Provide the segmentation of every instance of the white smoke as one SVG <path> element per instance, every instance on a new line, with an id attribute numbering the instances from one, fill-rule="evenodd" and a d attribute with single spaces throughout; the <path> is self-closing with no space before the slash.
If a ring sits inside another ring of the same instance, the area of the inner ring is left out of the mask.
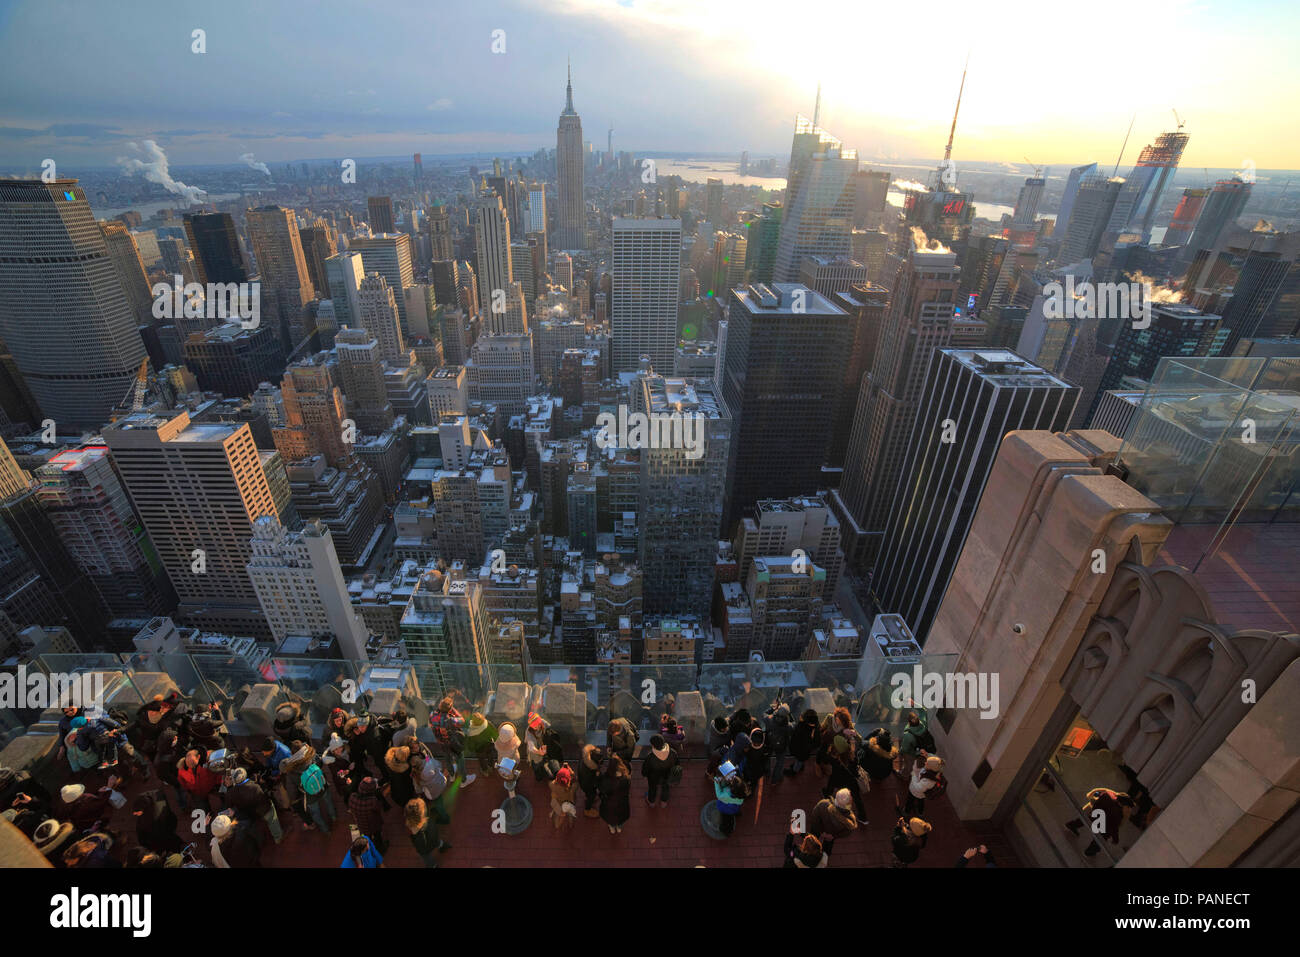
<path id="1" fill-rule="evenodd" d="M 176 180 L 170 175 L 168 159 L 162 148 L 153 140 L 145 138 L 140 145 L 133 142 L 127 144 L 128 148 L 144 154 L 145 160 L 132 157 L 118 157 L 116 162 L 127 174 L 140 173 L 148 181 L 161 185 L 170 192 L 184 198 L 188 205 L 202 202 L 208 192 L 198 187 L 190 186 Z"/>
<path id="2" fill-rule="evenodd" d="M 929 188 L 923 184 L 919 182 L 902 179 L 895 179 L 890 184 L 890 189 L 898 191 L 908 191 L 929 192 Z"/>
<path id="3" fill-rule="evenodd" d="M 250 168 L 260 171 L 269 177 L 271 176 L 271 172 L 265 162 L 255 161 L 254 154 L 250 152 L 239 155 L 239 160 Z"/>

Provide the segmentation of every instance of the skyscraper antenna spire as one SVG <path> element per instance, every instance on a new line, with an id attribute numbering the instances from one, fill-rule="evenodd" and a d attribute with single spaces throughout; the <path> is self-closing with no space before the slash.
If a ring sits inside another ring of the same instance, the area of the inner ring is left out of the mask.
<path id="1" fill-rule="evenodd" d="M 963 67 L 963 73 L 956 105 L 944 156 L 944 163 L 945 169 L 950 160 L 952 152 L 956 124 L 959 113 L 962 96 L 964 92 L 964 84 L 966 77 L 969 60 L 969 52 L 966 62 Z"/>
<path id="2" fill-rule="evenodd" d="M 565 112 L 570 113 L 576 112 L 574 110 L 572 95 L 571 70 L 571 60 L 566 56 L 566 70 L 567 74 L 566 97 L 566 103 Z"/>
<path id="3" fill-rule="evenodd" d="M 813 124 L 814 127 L 819 127 L 821 100 L 821 85 L 819 81 L 818 85 L 814 111 Z"/>
<path id="4" fill-rule="evenodd" d="M 1119 166 L 1122 160 L 1123 155 L 1136 118 L 1136 112 L 1132 118 L 1118 157 L 1111 177 L 1117 175 Z"/>

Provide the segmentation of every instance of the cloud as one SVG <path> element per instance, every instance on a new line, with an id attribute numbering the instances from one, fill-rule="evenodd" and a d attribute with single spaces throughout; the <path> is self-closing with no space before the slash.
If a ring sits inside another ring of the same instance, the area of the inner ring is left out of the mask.
<path id="1" fill-rule="evenodd" d="M 200 203 L 207 194 L 205 190 L 176 180 L 170 175 L 168 159 L 162 148 L 153 139 L 144 139 L 140 145 L 128 143 L 129 148 L 144 155 L 144 160 L 127 156 L 117 158 L 117 164 L 128 174 L 139 173 L 148 181 L 161 185 L 170 192 L 184 198 L 188 204 Z"/>
<path id="2" fill-rule="evenodd" d="M 451 99 L 445 97 L 441 97 L 425 107 L 427 111 L 441 111 L 450 109 L 454 106 Z"/>
<path id="3" fill-rule="evenodd" d="M 270 177 L 271 173 L 268 167 L 264 162 L 256 161 L 253 153 L 250 152 L 239 155 L 239 161 L 251 168 L 259 171 Z"/>

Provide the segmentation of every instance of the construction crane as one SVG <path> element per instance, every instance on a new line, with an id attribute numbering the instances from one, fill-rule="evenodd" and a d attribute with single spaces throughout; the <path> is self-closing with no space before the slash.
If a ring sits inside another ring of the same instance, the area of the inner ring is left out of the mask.
<path id="1" fill-rule="evenodd" d="M 1041 178 L 1044 167 L 1035 163 L 1027 157 L 1024 157 L 1026 162 L 1034 171 L 1034 178 Z"/>
<path id="2" fill-rule="evenodd" d="M 128 391 L 131 412 L 141 411 L 147 391 L 149 358 L 145 357 L 141 362 L 133 384 Z"/>
<path id="3" fill-rule="evenodd" d="M 1185 125 L 1178 113 L 1176 109 L 1171 108 L 1176 120 L 1177 126 L 1177 131 L 1181 131 Z"/>

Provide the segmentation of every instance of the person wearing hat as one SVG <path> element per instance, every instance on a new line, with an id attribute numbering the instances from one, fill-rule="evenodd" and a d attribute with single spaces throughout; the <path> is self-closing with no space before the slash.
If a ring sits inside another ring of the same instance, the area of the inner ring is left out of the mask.
<path id="1" fill-rule="evenodd" d="M 181 851 L 183 844 L 177 833 L 177 817 L 171 809 L 162 791 L 156 789 L 138 793 L 132 804 L 132 816 L 135 821 L 137 844 L 164 856 Z"/>
<path id="2" fill-rule="evenodd" d="M 662 735 L 655 734 L 650 737 L 650 749 L 643 759 L 641 770 L 642 776 L 646 779 L 648 788 L 645 797 L 647 804 L 652 807 L 658 802 L 660 807 L 667 807 L 670 789 L 670 780 L 673 769 L 681 762 Z"/>
<path id="3" fill-rule="evenodd" d="M 920 817 L 924 812 L 926 795 L 939 785 L 944 763 L 940 757 L 921 751 L 922 761 L 916 763 L 913 768 L 908 790 L 908 795 L 902 813 L 906 818 Z"/>
<path id="4" fill-rule="evenodd" d="M 264 822 L 273 841 L 279 845 L 284 836 L 275 805 L 268 795 L 249 778 L 247 768 L 234 767 L 224 773 L 226 807 L 232 812 L 235 818 L 253 824 L 260 820 Z"/>
<path id="5" fill-rule="evenodd" d="M 70 821 L 78 832 L 84 832 L 96 829 L 108 821 L 112 815 L 112 808 L 109 796 L 116 779 L 110 778 L 110 784 L 101 788 L 95 793 L 88 792 L 85 786 L 79 783 L 72 783 L 64 786 L 59 793 L 64 805 L 57 816 Z"/>
<path id="6" fill-rule="evenodd" d="M 392 722 L 394 729 L 391 741 L 391 747 L 409 746 L 414 747 L 419 744 L 418 733 L 418 725 L 416 719 L 408 715 L 400 706 L 393 714 Z"/>
<path id="7" fill-rule="evenodd" d="M 226 729 L 219 702 L 215 702 L 186 720 L 182 719 L 184 729 L 182 739 L 188 737 L 190 746 L 198 747 L 208 752 L 225 747 L 224 736 Z"/>
<path id="8" fill-rule="evenodd" d="M 445 805 L 445 794 L 450 784 L 441 762 L 431 755 L 422 752 L 411 757 L 411 774 L 415 786 L 419 791 L 421 796 L 436 814 L 437 822 L 442 825 L 450 824 L 451 819 Z"/>
<path id="9" fill-rule="evenodd" d="M 399 747 L 390 747 L 385 754 L 385 764 L 391 789 L 390 794 L 394 804 L 403 807 L 415 796 L 415 788 L 412 778 L 411 749 L 408 745 Z"/>
<path id="10" fill-rule="evenodd" d="M 321 831 L 328 834 L 336 817 L 325 773 L 317 763 L 315 749 L 304 740 L 291 756 L 281 764 L 281 771 L 288 787 L 292 789 L 295 810 L 303 819 L 305 829 Z"/>
<path id="11" fill-rule="evenodd" d="M 182 747 L 178 729 L 174 727 L 168 727 L 161 732 L 158 738 L 153 766 L 159 781 L 171 787 L 176 793 L 178 800 L 178 806 L 183 812 L 188 806 L 188 797 L 179 784 L 178 771 L 178 764 L 186 749 Z"/>
<path id="12" fill-rule="evenodd" d="M 302 712 L 301 706 L 295 702 L 284 702 L 276 708 L 273 731 L 277 738 L 292 750 L 296 750 L 296 742 L 309 743 L 312 739 L 310 725 Z"/>
<path id="13" fill-rule="evenodd" d="M 766 733 L 760 728 L 754 728 L 749 731 L 747 745 L 737 764 L 741 769 L 741 773 L 749 787 L 751 793 L 757 790 L 760 782 L 767 774 L 769 765 L 767 750 Z"/>
<path id="14" fill-rule="evenodd" d="M 891 838 L 891 846 L 894 856 L 893 867 L 904 867 L 917 861 L 921 850 L 925 847 L 932 828 L 930 824 L 919 817 L 906 818 L 901 816 L 896 823 Z"/>
<path id="15" fill-rule="evenodd" d="M 574 771 L 565 763 L 559 768 L 553 780 L 549 782 L 551 813 L 553 824 L 557 830 L 571 828 L 576 819 L 577 814 L 575 800 L 577 789 L 577 782 Z"/>
<path id="16" fill-rule="evenodd" d="M 351 754 L 348 744 L 339 733 L 332 733 L 328 738 L 321 756 L 321 763 L 333 785 L 345 805 L 350 797 L 355 791 L 358 780 L 353 773 L 355 767 L 351 761 Z"/>
<path id="17" fill-rule="evenodd" d="M 349 744 L 351 761 L 359 775 L 372 774 L 378 778 L 383 778 L 386 772 L 384 761 L 386 751 L 373 718 L 368 712 L 362 711 L 347 721 L 344 736 Z M 385 809 L 388 803 L 384 802 Z"/>
<path id="18" fill-rule="evenodd" d="M 31 839 L 37 848 L 56 868 L 63 866 L 62 852 L 72 837 L 75 828 L 69 821 L 59 822 L 53 818 L 49 818 L 36 827 Z"/>
<path id="19" fill-rule="evenodd" d="M 496 768 L 499 774 L 507 783 L 507 789 L 511 788 L 510 782 L 517 781 L 521 774 L 520 755 L 521 742 L 513 724 L 509 722 L 503 722 L 499 729 L 497 738 L 494 745 L 497 756 Z M 508 766 L 504 762 L 510 762 Z"/>
<path id="20" fill-rule="evenodd" d="M 157 694 L 137 711 L 135 719 L 128 731 L 128 737 L 134 741 L 138 751 L 151 763 L 156 759 L 159 739 L 163 731 L 172 726 L 175 720 L 174 714 L 176 706 L 179 702 L 179 693 L 173 692 L 167 696 Z"/>
<path id="21" fill-rule="evenodd" d="M 591 818 L 599 816 L 598 803 L 599 783 L 605 756 L 603 751 L 594 745 L 588 744 L 583 747 L 577 771 L 577 781 L 584 795 L 584 816 Z"/>
<path id="22" fill-rule="evenodd" d="M 528 729 L 525 740 L 528 753 L 528 758 L 536 780 L 549 783 L 564 760 L 562 748 L 558 733 L 538 713 L 530 712 L 528 719 Z"/>
<path id="23" fill-rule="evenodd" d="M 214 817 L 209 827 L 214 839 L 210 845 L 214 864 L 219 867 L 234 868 L 254 868 L 260 866 L 260 849 L 249 822 L 222 814 Z M 218 864 L 218 857 L 223 863 Z"/>
<path id="24" fill-rule="evenodd" d="M 851 834 L 859 828 L 859 821 L 854 813 L 852 793 L 847 789 L 841 789 L 835 793 L 833 798 L 820 800 L 808 818 L 808 833 L 818 836 L 822 843 L 825 853 L 832 854 L 836 840 Z"/>
<path id="25" fill-rule="evenodd" d="M 477 755 L 481 772 L 489 775 L 495 767 L 495 751 L 493 746 L 497 738 L 498 732 L 496 726 L 490 722 L 480 712 L 474 712 L 467 724 L 465 753 Z M 467 781 L 478 776 L 469 776 Z"/>
<path id="26" fill-rule="evenodd" d="M 425 800 L 415 796 L 404 806 L 404 823 L 413 847 L 427 868 L 436 868 L 438 864 L 437 854 L 444 853 L 451 849 L 451 845 L 440 838 L 438 821 L 428 813 L 429 808 Z"/>
<path id="27" fill-rule="evenodd" d="M 847 789 L 851 794 L 855 811 L 860 823 L 867 824 L 862 785 L 859 778 L 859 769 L 852 756 L 853 752 L 850 744 L 844 736 L 837 734 L 833 740 L 829 755 L 830 768 L 827 787 L 822 792 L 824 797 L 831 797 L 841 789 Z"/>
<path id="28" fill-rule="evenodd" d="M 717 768 L 722 762 L 724 754 L 731 744 L 730 724 L 726 715 L 718 714 L 709 725 L 707 729 L 706 746 L 709 760 L 705 775 L 712 780 L 716 773 Z"/>
<path id="29" fill-rule="evenodd" d="M 330 745 L 330 738 L 335 735 L 346 742 L 346 725 L 351 716 L 348 712 L 339 707 L 335 707 L 330 712 L 326 720 L 319 750 L 323 754 L 331 750 Z"/>
<path id="30" fill-rule="evenodd" d="M 361 780 L 357 792 L 349 799 L 348 808 L 359 831 L 371 840 L 381 856 L 387 854 L 388 844 L 383 835 L 383 808 L 379 799 L 379 783 L 375 778 L 367 776 Z"/>

